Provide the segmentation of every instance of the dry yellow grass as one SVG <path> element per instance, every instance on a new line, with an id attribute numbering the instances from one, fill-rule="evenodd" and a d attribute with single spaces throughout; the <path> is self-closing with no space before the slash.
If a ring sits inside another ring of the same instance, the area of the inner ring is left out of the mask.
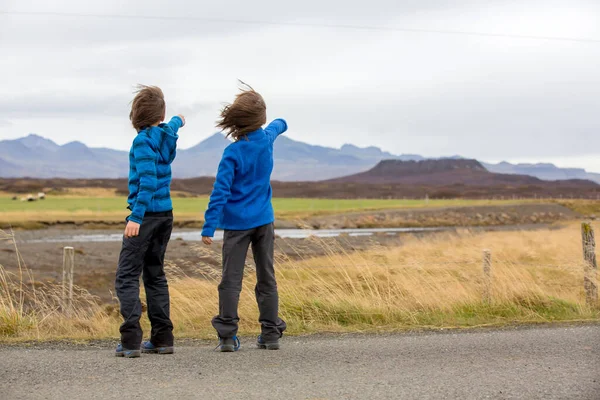
<path id="1" fill-rule="evenodd" d="M 583 290 L 583 268 L 579 227 L 574 224 L 558 230 L 445 235 L 408 240 L 403 246 L 391 249 L 374 246 L 365 252 L 348 252 L 333 241 L 317 239 L 326 251 L 327 256 L 293 261 L 278 252 L 277 263 L 282 317 L 288 322 L 290 333 L 380 331 L 421 328 L 462 327 L 576 320 L 599 320 L 599 311 L 585 306 Z M 5 340 L 50 339 L 65 338 L 76 339 L 109 338 L 117 336 L 120 319 L 114 306 L 100 305 L 82 289 L 77 290 L 77 301 L 70 314 L 61 313 L 58 287 L 50 285 L 24 285 L 25 277 L 10 276 L 0 270 L 0 336 Z M 209 321 L 218 309 L 216 282 L 220 274 L 209 266 L 198 265 L 206 279 L 192 278 L 184 275 L 175 265 L 168 268 L 172 301 L 172 314 L 177 337 L 215 337 Z M 240 304 L 241 334 L 257 333 L 257 309 L 253 294 L 254 276 L 249 265 Z M 482 300 L 484 284 L 481 261 L 483 249 L 491 249 L 493 258 L 492 301 L 488 304 Z M 144 327 L 148 331 L 148 323 L 144 317 Z"/>

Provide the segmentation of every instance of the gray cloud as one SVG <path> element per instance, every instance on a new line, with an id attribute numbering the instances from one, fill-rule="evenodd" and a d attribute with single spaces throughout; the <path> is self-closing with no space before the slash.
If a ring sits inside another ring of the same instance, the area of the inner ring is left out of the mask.
<path id="1" fill-rule="evenodd" d="M 165 91 L 170 113 L 185 113 L 189 121 L 180 143 L 188 147 L 212 133 L 220 106 L 235 96 L 237 78 L 244 79 L 261 91 L 267 100 L 270 117 L 284 116 L 290 121 L 290 137 L 333 147 L 346 143 L 383 146 L 390 151 L 435 156 L 456 154 L 487 159 L 569 159 L 600 170 L 600 164 L 588 165 L 600 146 L 598 111 L 600 107 L 600 44 L 390 31 L 185 20 L 11 15 L 0 15 L 0 84 L 4 91 L 0 103 L 0 138 L 21 136 L 32 130 L 61 142 L 77 139 L 90 144 L 126 148 L 131 137 L 127 117 L 135 83 L 158 84 Z M 50 3 L 35 0 L 27 2 L 10 1 L 5 9 L 107 15 L 186 16 L 230 21 L 237 20 L 486 32 L 523 35 L 600 38 L 600 29 L 594 16 L 600 15 L 600 5 L 593 1 L 500 1 L 420 1 L 375 0 L 370 2 L 310 0 L 289 4 L 272 0 L 209 2 L 170 1 L 168 7 L 158 0 L 119 2 L 114 0 L 93 4 L 66 0 Z M 81 133 L 80 119 L 95 121 Z"/>
<path id="2" fill-rule="evenodd" d="M 63 118 L 92 116 L 99 117 L 122 117 L 128 115 L 130 108 L 131 96 L 114 96 L 110 97 L 86 96 L 77 97 L 68 95 L 64 96 L 59 93 L 42 93 L 14 98 L 7 100 L 0 99 L 0 114 L 10 118 L 52 118 L 59 119 Z M 206 110 L 210 109 L 211 104 L 204 102 L 199 102 L 188 105 L 181 105 L 173 102 L 167 105 L 169 109 L 186 115 L 193 116 Z M 0 120 L 0 126 L 7 126 L 12 125 L 9 121 Z"/>
<path id="3" fill-rule="evenodd" d="M 73 96 L 64 96 L 59 93 L 41 93 L 32 95 L 8 99 L 0 99 L 0 113 L 10 118 L 67 118 L 77 116 L 95 115 L 100 116 L 121 116 L 127 113 L 130 99 L 125 97 L 115 97 Z"/>

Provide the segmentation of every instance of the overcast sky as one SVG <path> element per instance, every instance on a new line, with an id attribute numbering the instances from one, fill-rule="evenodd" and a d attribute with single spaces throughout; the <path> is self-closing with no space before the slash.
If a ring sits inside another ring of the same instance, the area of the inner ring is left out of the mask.
<path id="1" fill-rule="evenodd" d="M 214 123 L 221 105 L 234 97 L 238 78 L 252 84 L 266 98 L 269 118 L 283 117 L 288 120 L 290 138 L 310 143 L 338 147 L 345 143 L 379 146 L 394 153 L 415 153 L 427 156 L 460 155 L 488 161 L 550 161 L 562 166 L 577 166 L 600 172 L 600 2 L 593 0 L 444 0 L 308 0 L 289 2 L 272 0 L 199 2 L 146 0 L 87 2 L 71 0 L 0 0 L 0 139 L 15 138 L 34 132 L 62 144 L 76 139 L 92 146 L 128 149 L 135 133 L 128 122 L 129 104 L 135 83 L 154 84 L 164 89 L 170 113 L 185 113 L 189 123 L 181 133 L 180 147 L 190 147 L 215 132 Z M 341 26 L 472 32 L 511 35 L 597 39 L 590 42 L 416 32 L 380 29 L 348 29 Z M 78 16 L 21 14 L 22 12 L 82 13 Z M 164 19 L 133 18 L 124 16 L 164 16 Z"/>

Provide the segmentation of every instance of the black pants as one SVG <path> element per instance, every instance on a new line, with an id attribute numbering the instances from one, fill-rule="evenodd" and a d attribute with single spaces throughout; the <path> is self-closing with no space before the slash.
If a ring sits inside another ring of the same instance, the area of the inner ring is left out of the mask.
<path id="1" fill-rule="evenodd" d="M 230 338 L 236 335 L 238 330 L 238 306 L 246 257 L 250 243 L 252 246 L 254 260 L 256 265 L 257 281 L 255 292 L 260 314 L 259 320 L 261 324 L 262 336 L 267 342 L 279 339 L 286 328 L 285 322 L 279 318 L 278 313 L 279 300 L 273 262 L 274 250 L 274 228 L 273 223 L 253 229 L 242 231 L 225 231 L 223 247 L 223 270 L 221 283 L 218 288 L 219 292 L 219 315 L 213 318 L 212 323 L 220 338 Z"/>
<path id="2" fill-rule="evenodd" d="M 139 279 L 142 274 L 146 294 L 148 315 L 152 327 L 150 341 L 156 346 L 172 346 L 174 341 L 172 332 L 173 326 L 170 317 L 170 301 L 167 281 L 164 271 L 164 257 L 173 226 L 173 216 L 171 211 L 158 213 L 146 213 L 138 236 L 130 238 L 124 238 L 116 275 L 116 291 L 120 304 L 120 310 L 124 320 L 120 328 L 121 342 L 124 348 L 134 350 L 139 349 L 141 345 L 143 334 L 139 321 L 142 313 L 142 308 L 139 296 Z"/>

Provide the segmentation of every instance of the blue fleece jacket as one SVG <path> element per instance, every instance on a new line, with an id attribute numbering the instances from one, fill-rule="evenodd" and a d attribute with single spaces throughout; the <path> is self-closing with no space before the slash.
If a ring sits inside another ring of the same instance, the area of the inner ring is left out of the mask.
<path id="1" fill-rule="evenodd" d="M 160 212 L 173 210 L 170 194 L 171 174 L 171 164 L 176 156 L 176 145 L 178 137 L 177 132 L 184 123 L 180 117 L 174 116 L 169 123 L 162 123 L 155 127 L 151 127 L 141 130 L 134 140 L 129 155 L 130 163 L 128 208 L 132 211 L 128 220 L 141 224 L 146 212 Z"/>
<path id="2" fill-rule="evenodd" d="M 227 230 L 248 230 L 274 222 L 274 214 L 271 202 L 272 193 L 270 179 L 273 168 L 273 147 L 275 139 L 287 130 L 287 125 L 284 119 L 277 119 L 270 123 L 267 128 L 257 130 L 248 134 L 247 138 L 241 138 L 226 148 L 219 166 L 216 179 L 205 218 L 202 236 L 213 237 L 216 229 L 221 228 Z"/>

